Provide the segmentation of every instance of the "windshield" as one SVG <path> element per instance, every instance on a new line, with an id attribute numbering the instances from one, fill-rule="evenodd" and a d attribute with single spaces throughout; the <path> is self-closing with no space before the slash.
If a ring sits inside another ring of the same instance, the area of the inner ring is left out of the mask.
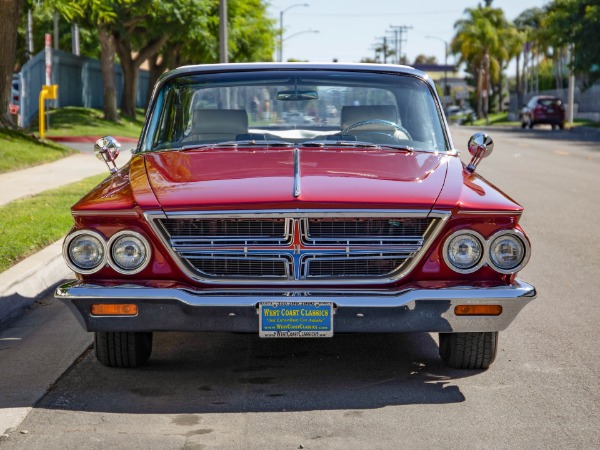
<path id="1" fill-rule="evenodd" d="M 441 118 L 432 93 L 425 82 L 413 76 L 375 73 L 313 70 L 277 70 L 183 75 L 168 81 L 158 94 L 145 139 L 144 150 L 161 150 L 223 145 L 296 145 L 363 144 L 397 146 L 430 151 L 445 151 L 449 148 L 443 131 Z"/>

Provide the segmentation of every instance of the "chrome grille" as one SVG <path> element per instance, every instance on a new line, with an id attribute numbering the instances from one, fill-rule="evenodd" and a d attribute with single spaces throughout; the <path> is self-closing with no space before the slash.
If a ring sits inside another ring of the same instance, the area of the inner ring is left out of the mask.
<path id="1" fill-rule="evenodd" d="M 388 218 L 329 218 L 325 219 L 319 218 L 306 218 L 301 223 L 303 240 L 309 245 L 339 243 L 337 244 L 356 243 L 366 244 L 407 243 L 422 245 L 424 234 L 434 219 L 429 218 L 407 218 L 392 217 Z"/>
<path id="2" fill-rule="evenodd" d="M 396 255 L 378 255 L 365 254 L 358 256 L 332 257 L 325 255 L 317 255 L 306 258 L 305 269 L 306 278 L 329 277 L 336 277 L 334 278 L 347 277 L 355 278 L 362 277 L 380 277 L 392 274 L 396 270 L 403 265 L 412 254 Z"/>
<path id="3" fill-rule="evenodd" d="M 177 213 L 167 216 L 161 213 L 146 213 L 150 223 L 161 238 L 180 267 L 193 278 L 206 283 L 320 284 L 327 283 L 363 284 L 368 283 L 388 283 L 404 277 L 422 256 L 424 251 L 439 232 L 447 215 L 410 212 L 404 216 L 401 211 L 387 214 L 379 212 L 345 210 L 341 211 L 276 211 L 272 214 L 236 212 L 216 213 Z"/>
<path id="4" fill-rule="evenodd" d="M 289 275 L 289 267 L 290 259 L 283 257 L 274 257 L 267 255 L 255 256 L 251 258 L 237 257 L 234 255 L 203 255 L 182 253 L 182 257 L 201 273 L 208 277 L 254 278 L 283 278 L 287 279 Z"/>
<path id="5" fill-rule="evenodd" d="M 165 218 L 159 221 L 175 245 L 213 245 L 239 243 L 249 245 L 263 243 L 272 243 L 279 244 L 291 242 L 291 221 L 284 218 L 263 219 L 259 220 L 254 219 L 222 218 L 210 219 L 188 218 L 175 219 Z"/>

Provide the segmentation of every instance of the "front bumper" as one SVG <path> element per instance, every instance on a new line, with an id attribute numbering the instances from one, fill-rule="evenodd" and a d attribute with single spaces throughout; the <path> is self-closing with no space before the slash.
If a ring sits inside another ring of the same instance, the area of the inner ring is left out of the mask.
<path id="1" fill-rule="evenodd" d="M 257 333 L 259 328 L 258 303 L 290 301 L 299 302 L 332 302 L 335 308 L 334 323 L 334 332 L 473 332 L 500 331 L 507 328 L 524 306 L 536 297 L 536 289 L 529 284 L 516 280 L 512 285 L 495 287 L 466 287 L 427 289 L 410 289 L 395 291 L 373 290 L 266 291 L 250 290 L 216 290 L 198 291 L 176 288 L 153 288 L 130 285 L 107 287 L 82 283 L 77 281 L 67 283 L 57 288 L 55 296 L 69 307 L 87 331 L 216 331 Z M 90 306 L 95 303 L 134 303 L 138 305 L 138 314 L 134 316 L 94 316 L 90 314 Z M 453 313 L 456 305 L 502 305 L 502 313 L 498 316 L 458 316 Z"/>

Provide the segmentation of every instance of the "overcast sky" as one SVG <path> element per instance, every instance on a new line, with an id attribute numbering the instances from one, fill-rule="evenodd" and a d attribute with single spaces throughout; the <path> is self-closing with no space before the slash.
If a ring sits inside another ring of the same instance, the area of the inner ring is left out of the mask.
<path id="1" fill-rule="evenodd" d="M 463 17 L 464 8 L 477 6 L 478 2 L 473 0 L 421 0 L 415 1 L 395 0 L 271 0 L 270 15 L 276 19 L 278 28 L 280 12 L 291 5 L 309 3 L 309 7 L 297 6 L 289 9 L 284 13 L 284 62 L 289 57 L 303 60 L 331 62 L 335 57 L 341 62 L 359 62 L 362 57 L 374 57 L 373 47 L 391 26 L 401 26 L 412 27 L 406 31 L 402 45 L 402 54 L 406 54 L 411 64 L 418 54 L 432 55 L 437 57 L 439 64 L 444 62 L 444 41 L 450 42 L 454 34 L 454 23 Z M 504 9 L 507 19 L 512 20 L 526 9 L 533 7 L 541 7 L 549 2 L 545 0 L 494 0 L 493 6 Z M 320 33 L 301 33 L 310 29 Z M 453 64 L 453 57 L 449 55 L 449 64 Z M 300 33 L 287 39 L 285 37 Z M 393 34 L 386 34 L 391 38 Z"/>

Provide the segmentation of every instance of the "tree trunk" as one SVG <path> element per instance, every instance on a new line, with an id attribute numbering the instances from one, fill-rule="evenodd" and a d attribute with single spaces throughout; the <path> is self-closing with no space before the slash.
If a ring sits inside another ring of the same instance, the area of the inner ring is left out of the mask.
<path id="1" fill-rule="evenodd" d="M 2 6 L 0 16 L 0 55 L 0 128 L 14 128 L 13 121 L 9 109 L 9 102 L 11 94 L 12 80 L 16 58 L 17 29 L 19 22 L 19 16 L 21 8 L 21 0 L 1 0 L 0 5 Z"/>
<path id="2" fill-rule="evenodd" d="M 517 111 L 518 113 L 521 109 L 523 104 L 523 94 L 521 86 L 520 73 L 520 55 L 521 53 L 519 52 L 516 57 L 516 89 L 517 107 Z"/>
<path id="3" fill-rule="evenodd" d="M 122 114 L 132 119 L 136 119 L 136 111 L 135 111 L 137 91 L 137 78 L 139 67 L 142 63 L 152 56 L 157 53 L 167 40 L 169 36 L 165 34 L 158 39 L 151 42 L 145 47 L 141 49 L 135 58 L 133 58 L 129 41 L 125 38 L 121 38 L 118 34 L 114 34 L 116 49 L 119 56 L 123 72 L 124 81 L 123 92 L 121 99 L 121 110 Z"/>
<path id="4" fill-rule="evenodd" d="M 119 120 L 117 108 L 117 94 L 114 67 L 115 51 L 114 38 L 110 32 L 98 26 L 98 34 L 101 47 L 101 68 L 103 80 L 103 101 L 104 119 L 116 122 Z"/>

